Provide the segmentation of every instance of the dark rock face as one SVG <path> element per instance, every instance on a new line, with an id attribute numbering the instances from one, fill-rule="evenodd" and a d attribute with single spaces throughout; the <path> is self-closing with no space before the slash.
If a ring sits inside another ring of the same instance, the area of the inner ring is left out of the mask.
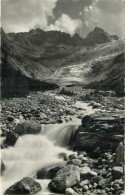
<path id="1" fill-rule="evenodd" d="M 10 187 L 5 191 L 5 195 L 12 194 L 12 195 L 16 195 L 19 194 L 17 195 L 30 194 L 34 194 L 40 191 L 41 191 L 42 188 L 41 187 L 39 183 L 35 181 L 31 178 L 25 177 L 27 178 L 24 178 L 16 183 Z"/>
<path id="2" fill-rule="evenodd" d="M 111 150 L 112 148 L 114 152 L 119 143 L 119 139 L 116 139 L 117 135 L 122 135 L 124 134 L 124 130 L 123 126 L 124 122 L 124 117 L 123 119 L 122 115 L 120 119 L 115 113 L 110 113 L 104 114 L 98 113 L 89 116 L 85 116 L 82 120 L 82 126 L 80 126 L 74 137 L 73 146 L 74 144 L 74 149 L 83 150 L 90 152 L 94 151 L 95 149 L 99 147 L 102 151 L 105 151 L 110 148 Z M 123 135 L 119 138 L 123 139 Z"/>
<path id="3" fill-rule="evenodd" d="M 66 189 L 67 188 L 71 187 L 77 184 L 80 180 L 80 172 L 78 167 L 73 165 L 68 165 L 66 166 L 59 171 L 58 171 L 56 175 L 51 181 L 48 186 L 51 191 L 55 192 L 64 193 Z"/>
<path id="4" fill-rule="evenodd" d="M 14 132 L 19 135 L 30 134 L 38 134 L 41 130 L 41 125 L 35 122 L 31 121 L 26 121 L 22 123 L 20 123 L 18 124 L 15 129 Z"/>
<path id="5" fill-rule="evenodd" d="M 5 169 L 6 168 L 4 163 L 2 159 L 1 160 L 1 175 L 2 175 Z"/>
<path id="6" fill-rule="evenodd" d="M 111 41 L 110 35 L 107 33 L 102 29 L 98 27 L 95 27 L 93 31 L 90 32 L 84 40 L 86 44 L 91 45 L 99 44 L 106 43 Z"/>
<path id="7" fill-rule="evenodd" d="M 6 140 L 4 142 L 5 145 L 10 146 L 14 146 L 19 136 L 18 134 L 13 132 L 14 131 L 9 131 L 7 134 Z"/>

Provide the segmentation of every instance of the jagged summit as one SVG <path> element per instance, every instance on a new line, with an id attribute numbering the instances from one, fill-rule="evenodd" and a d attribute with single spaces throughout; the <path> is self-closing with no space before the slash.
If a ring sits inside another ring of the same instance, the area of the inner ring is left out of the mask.
<path id="1" fill-rule="evenodd" d="M 87 46 L 92 46 L 105 43 L 110 42 L 113 40 L 118 40 L 118 37 L 113 35 L 109 35 L 109 34 L 99 27 L 96 26 L 85 38 L 83 38 L 77 33 L 76 32 L 72 38 L 69 33 L 58 31 L 43 31 L 43 30 L 39 28 L 33 29 L 28 32 L 18 33 L 8 33 L 8 36 L 12 41 L 17 42 L 20 44 L 27 46 L 27 45 L 35 47 L 34 46 L 40 47 L 43 45 L 47 44 L 58 45 L 62 44 L 67 45 L 82 46 L 86 47 Z"/>
<path id="2" fill-rule="evenodd" d="M 85 42 L 89 44 L 88 45 L 102 44 L 103 43 L 111 42 L 112 40 L 109 34 L 102 29 L 96 26 L 94 29 L 95 30 L 93 30 L 88 34 L 84 40 L 87 41 Z"/>

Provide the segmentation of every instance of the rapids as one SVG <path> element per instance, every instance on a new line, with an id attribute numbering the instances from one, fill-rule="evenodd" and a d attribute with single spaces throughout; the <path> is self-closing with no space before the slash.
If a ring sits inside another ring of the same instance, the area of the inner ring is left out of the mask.
<path id="1" fill-rule="evenodd" d="M 74 116 L 72 121 L 67 123 L 42 125 L 42 129 L 40 133 L 37 135 L 28 135 L 20 136 L 16 143 L 14 147 L 9 147 L 5 149 L 1 150 L 2 156 L 2 158 L 6 166 L 6 169 L 1 179 L 1 183 L 2 185 L 0 194 L 4 194 L 4 191 L 10 186 L 16 182 L 27 176 L 35 179 L 37 171 L 43 168 L 55 166 L 59 163 L 64 163 L 63 159 L 59 159 L 59 154 L 62 153 L 69 155 L 73 153 L 73 151 L 69 150 L 68 151 L 68 146 L 70 139 L 74 134 L 81 122 L 82 121 L 75 116 Z M 37 195 L 45 195 L 50 194 L 50 193 L 47 188 L 48 184 L 51 180 L 36 180 L 41 184 L 42 188 L 42 191 Z M 94 112 L 90 106 L 89 106 L 85 103 L 77 102 L 75 106 L 79 108 L 83 108 L 83 111 L 86 115 L 87 113 L 89 114 Z"/>

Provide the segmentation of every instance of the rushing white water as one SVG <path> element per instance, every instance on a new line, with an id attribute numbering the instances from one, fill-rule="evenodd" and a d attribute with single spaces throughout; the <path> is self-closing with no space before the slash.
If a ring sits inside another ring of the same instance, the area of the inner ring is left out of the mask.
<path id="1" fill-rule="evenodd" d="M 59 163 L 63 163 L 63 160 L 59 158 L 59 153 L 64 153 L 68 155 L 72 153 L 72 151 L 70 151 L 63 147 L 61 147 L 58 145 L 64 146 L 68 145 L 68 143 L 70 139 L 70 134 L 72 134 L 72 130 L 74 132 L 76 128 L 73 126 L 68 126 L 68 127 L 64 124 L 60 125 L 44 125 L 41 134 L 35 135 L 29 135 L 21 136 L 14 147 L 10 147 L 6 149 L 2 150 L 2 157 L 4 162 L 6 166 L 6 170 L 2 178 L 2 193 L 12 184 L 26 176 L 35 177 L 37 170 L 42 169 L 40 168 L 50 167 Z M 41 184 L 44 190 L 46 191 L 47 190 L 43 187 L 46 186 L 47 182 L 43 181 L 43 184 L 41 180 Z M 46 192 L 41 192 L 41 194 L 45 193 Z"/>
<path id="2" fill-rule="evenodd" d="M 43 125 L 42 127 L 42 131 L 37 135 L 26 135 L 19 137 L 14 147 L 10 147 L 3 150 L 2 151 L 2 157 L 4 162 L 6 166 L 6 169 L 3 175 L 1 180 L 2 184 L 2 190 L 0 194 L 2 195 L 7 188 L 24 177 L 28 176 L 34 178 L 36 178 L 36 172 L 42 168 L 55 166 L 59 163 L 64 163 L 63 159 L 60 159 L 59 156 L 60 153 L 64 153 L 68 155 L 74 152 L 68 150 L 67 147 L 69 143 L 70 139 L 75 133 L 78 126 L 81 122 L 82 121 L 75 116 L 71 116 L 73 121 L 67 123 L 59 124 L 55 124 Z M 95 112 L 92 108 L 85 103 L 77 102 L 74 106 L 78 108 L 83 108 L 83 112 L 86 114 L 90 114 L 94 112 Z M 48 192 L 47 185 L 48 187 L 49 180 L 38 180 L 42 187 L 42 191 L 36 194 L 39 195 L 47 195 L 52 193 Z"/>

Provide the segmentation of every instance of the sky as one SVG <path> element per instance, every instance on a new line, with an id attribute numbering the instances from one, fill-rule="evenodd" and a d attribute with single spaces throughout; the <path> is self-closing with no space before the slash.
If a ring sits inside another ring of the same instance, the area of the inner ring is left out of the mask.
<path id="1" fill-rule="evenodd" d="M 123 25 L 124 11 L 124 0 L 1 0 L 1 24 L 6 33 L 11 32 L 23 32 L 28 31 L 32 29 L 39 28 L 46 31 L 53 30 L 57 30 L 68 33 L 72 36 L 76 33 L 79 33 L 83 38 L 91 31 L 92 31 L 95 26 L 97 26 L 103 29 L 110 34 L 117 35 L 120 37 L 123 37 L 123 29 L 124 23 Z"/>

